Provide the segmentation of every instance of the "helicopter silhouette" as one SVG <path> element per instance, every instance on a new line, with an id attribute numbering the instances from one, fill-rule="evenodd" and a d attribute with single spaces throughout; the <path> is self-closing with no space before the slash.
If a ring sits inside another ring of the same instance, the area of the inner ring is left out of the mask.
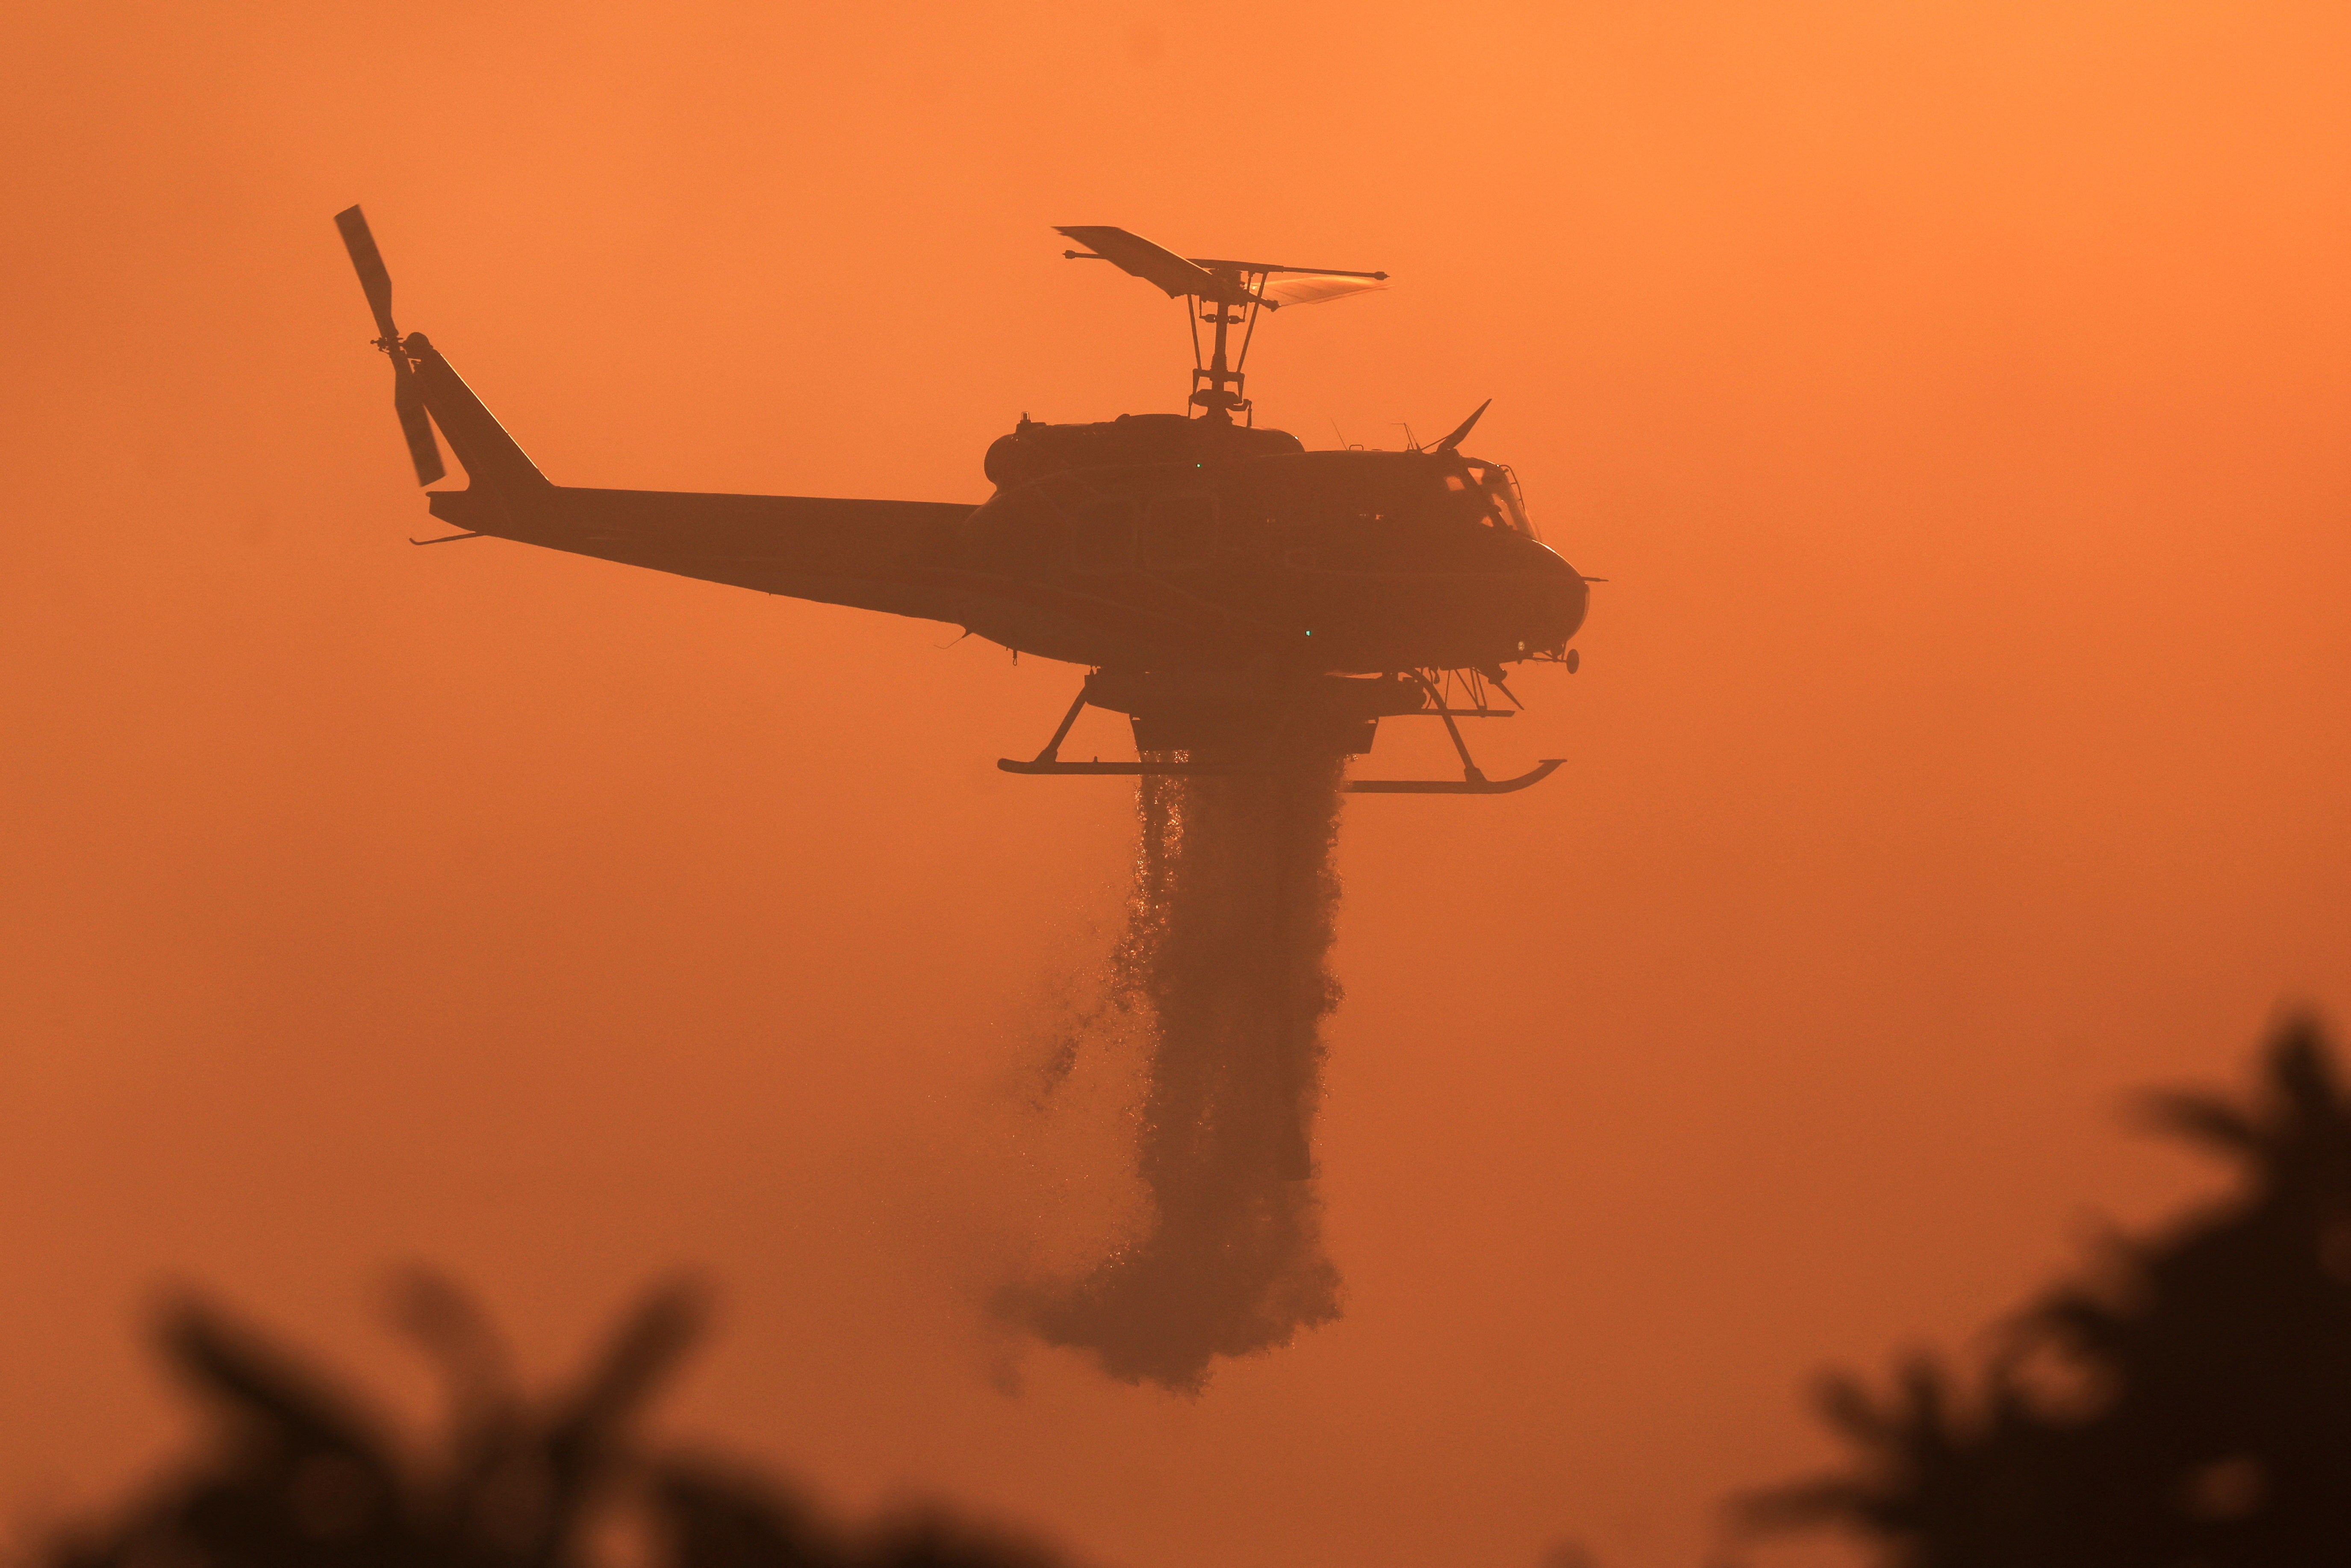
<path id="1" fill-rule="evenodd" d="M 1474 762 L 1456 720 L 1510 717 L 1520 706 L 1501 667 L 1530 659 L 1578 666 L 1571 643 L 1588 612 L 1588 581 L 1537 538 L 1510 469 L 1461 453 L 1486 405 L 1431 447 L 1309 452 L 1293 434 L 1255 425 L 1243 368 L 1261 313 L 1384 287 L 1386 274 L 1180 256 L 1119 227 L 1083 225 L 1056 231 L 1085 246 L 1065 256 L 1106 261 L 1187 302 L 1196 361 L 1187 410 L 1074 424 L 1022 421 L 984 456 L 995 494 L 980 504 L 619 490 L 551 484 L 423 332 L 399 333 L 391 312 L 392 280 L 359 206 L 336 216 L 395 374 L 394 404 L 421 486 L 445 476 L 434 428 L 463 464 L 469 487 L 428 491 L 430 513 L 465 531 L 414 544 L 501 538 L 760 591 L 951 623 L 1008 648 L 1089 670 L 1060 727 L 1033 759 L 1000 758 L 1001 769 L 1029 775 L 1229 774 L 1274 771 L 1364 755 L 1384 717 L 1438 717 L 1462 762 L 1461 779 L 1351 779 L 1353 792 L 1492 794 L 1526 789 L 1562 765 L 1553 758 L 1514 778 L 1489 779 Z M 1138 761 L 1061 760 L 1060 747 L 1088 705 L 1130 716 Z"/>

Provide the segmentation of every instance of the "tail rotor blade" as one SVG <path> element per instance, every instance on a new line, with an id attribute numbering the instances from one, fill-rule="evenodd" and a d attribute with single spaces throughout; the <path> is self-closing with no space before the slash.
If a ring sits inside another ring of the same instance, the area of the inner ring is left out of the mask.
<path id="1" fill-rule="evenodd" d="M 398 335 L 391 311 L 392 287 L 390 276 L 359 204 L 336 214 L 335 220 L 358 274 L 382 340 L 396 341 Z"/>
<path id="2" fill-rule="evenodd" d="M 359 204 L 337 214 L 335 220 L 359 277 L 380 333 L 377 344 L 391 357 L 395 373 L 394 405 L 420 485 L 430 485 L 446 475 L 412 363 L 404 351 L 391 311 L 392 286 L 388 271 Z"/>
<path id="3" fill-rule="evenodd" d="M 404 356 L 396 352 L 392 356 L 396 378 L 394 405 L 420 485 L 429 485 L 445 476 L 445 470 L 413 368 Z"/>

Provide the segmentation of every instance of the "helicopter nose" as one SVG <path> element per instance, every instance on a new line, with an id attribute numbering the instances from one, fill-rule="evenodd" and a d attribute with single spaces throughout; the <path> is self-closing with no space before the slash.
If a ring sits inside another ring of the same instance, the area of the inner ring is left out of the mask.
<path id="1" fill-rule="evenodd" d="M 1526 605 L 1527 622 L 1521 639 L 1523 653 L 1563 647 L 1582 627 L 1588 610 L 1589 591 L 1585 579 L 1548 546 L 1532 539 L 1521 540 L 1520 570 L 1531 590 Z"/>

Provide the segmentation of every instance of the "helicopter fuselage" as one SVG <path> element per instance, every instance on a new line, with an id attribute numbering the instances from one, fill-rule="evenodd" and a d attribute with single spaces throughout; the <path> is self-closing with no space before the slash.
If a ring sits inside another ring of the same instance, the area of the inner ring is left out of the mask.
<path id="1" fill-rule="evenodd" d="M 471 417 L 454 373 L 418 335 L 419 375 L 461 458 L 480 474 L 475 489 L 431 493 L 434 514 L 478 532 L 781 594 L 948 622 L 1012 650 L 1099 669 L 1294 676 L 1487 668 L 1561 653 L 1583 622 L 1589 594 L 1583 579 L 1535 537 L 1508 469 L 1444 450 L 1308 452 L 1285 433 L 1144 414 L 1088 425 L 1023 424 L 987 454 L 998 491 L 979 506 L 591 489 L 548 485 L 517 452 L 502 457 L 485 413 Z"/>
<path id="2" fill-rule="evenodd" d="M 1091 673 L 1052 738 L 1034 760 L 998 759 L 1012 773 L 1166 773 L 1326 765 L 1370 747 L 1380 719 L 1426 715 L 1442 720 L 1463 766 L 1461 780 L 1350 780 L 1349 789 L 1382 793 L 1512 793 L 1562 765 L 1544 758 L 1531 772 L 1489 780 L 1475 766 L 1455 722 L 1509 716 L 1517 703 L 1500 668 L 1529 658 L 1553 658 L 1574 670 L 1587 582 L 1536 538 L 1513 475 L 1458 446 L 1476 427 L 1485 404 L 1433 447 L 1310 453 L 1292 435 L 1257 426 L 1242 388 L 1245 356 L 1259 312 L 1378 287 L 1385 274 L 1184 258 L 1118 228 L 1064 228 L 1103 260 L 1211 309 L 1195 320 L 1194 413 L 1125 415 L 1098 423 L 1038 424 L 1025 418 L 984 459 L 996 493 L 979 504 L 566 487 L 549 481 L 423 334 L 398 331 L 391 313 L 391 278 L 359 207 L 336 215 L 381 336 L 374 341 L 392 359 L 395 408 L 420 484 L 445 476 L 435 430 L 466 470 L 467 488 L 428 492 L 429 510 L 465 531 L 415 544 L 497 538 L 773 594 L 949 622 L 1009 648 L 1081 665 Z M 1057 756 L 1079 714 L 1089 705 L 1124 713 L 1134 721 L 1137 763 L 1063 761 Z M 1211 353 L 1197 359 L 1199 320 L 1213 324 Z M 1229 329 L 1241 327 L 1239 356 L 1228 359 Z M 1489 703 L 1489 687 L 1510 698 L 1510 711 Z"/>
<path id="3" fill-rule="evenodd" d="M 1300 452 L 1061 470 L 999 491 L 959 528 L 970 629 L 1013 649 L 1094 667 L 1272 667 L 1293 671 L 1373 674 L 1416 668 L 1491 667 L 1562 650 L 1583 621 L 1589 593 L 1583 578 L 1534 536 L 1505 469 L 1445 452 Z"/>

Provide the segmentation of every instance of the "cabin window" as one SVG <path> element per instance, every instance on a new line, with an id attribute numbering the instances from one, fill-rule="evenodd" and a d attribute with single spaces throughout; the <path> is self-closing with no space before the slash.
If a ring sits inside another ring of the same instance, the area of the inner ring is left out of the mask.
<path id="1" fill-rule="evenodd" d="M 1080 571 L 1108 572 L 1128 570 L 1134 562 L 1135 510 L 1134 502 L 1127 497 L 1096 496 L 1079 504 L 1072 512 L 1070 535 L 1071 565 Z"/>
<path id="2" fill-rule="evenodd" d="M 1153 569 L 1181 569 L 1207 563 L 1213 549 L 1217 526 L 1217 507 L 1213 496 L 1195 493 L 1154 497 L 1144 513 L 1143 526 L 1144 559 Z"/>

